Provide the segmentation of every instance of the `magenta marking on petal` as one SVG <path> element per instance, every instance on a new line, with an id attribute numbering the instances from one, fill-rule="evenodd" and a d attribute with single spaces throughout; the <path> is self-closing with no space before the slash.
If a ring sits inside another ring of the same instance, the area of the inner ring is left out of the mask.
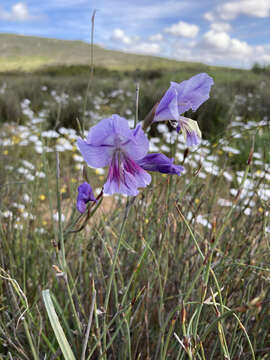
<path id="1" fill-rule="evenodd" d="M 134 161 L 125 155 L 121 151 L 117 151 L 114 155 L 112 162 L 111 162 L 108 175 L 107 180 L 104 186 L 104 192 L 108 194 L 120 193 L 133 196 L 137 195 L 139 187 L 146 187 L 151 181 L 151 176 Z"/>
<path id="2" fill-rule="evenodd" d="M 86 162 L 93 167 L 101 167 L 109 165 L 107 180 L 104 186 L 104 192 L 111 194 L 116 192 L 131 195 L 137 195 L 139 187 L 144 187 L 149 184 L 151 180 L 151 176 L 137 164 L 137 161 L 142 158 L 147 154 L 149 147 L 149 142 L 147 137 L 142 129 L 140 124 L 134 129 L 129 128 L 127 120 L 117 115 L 112 115 L 111 118 L 104 119 L 99 123 L 90 129 L 87 140 L 78 139 L 77 144 L 80 151 Z"/>

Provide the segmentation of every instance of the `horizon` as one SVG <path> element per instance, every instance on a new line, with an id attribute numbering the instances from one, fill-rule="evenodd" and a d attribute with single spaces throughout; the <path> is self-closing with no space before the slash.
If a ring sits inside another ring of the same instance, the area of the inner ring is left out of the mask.
<path id="1" fill-rule="evenodd" d="M 175 61 L 181 63 L 199 64 L 207 66 L 211 66 L 219 68 L 237 69 L 240 70 L 251 70 L 252 66 L 251 68 L 246 68 L 236 67 L 228 65 L 228 66 L 216 64 L 211 64 L 203 63 L 202 61 L 198 61 L 192 60 L 194 61 L 185 60 L 170 58 L 165 56 L 159 55 L 153 55 L 145 53 L 133 53 L 129 51 L 115 49 L 111 49 L 105 48 L 100 44 L 94 43 L 94 46 L 97 46 L 101 48 L 106 51 L 119 52 L 126 54 L 137 56 L 141 56 L 157 58 L 164 59 L 170 61 Z M 8 35 L 28 38 L 34 38 L 48 40 L 66 41 L 69 42 L 82 42 L 82 43 L 90 46 L 92 44 L 91 43 L 83 40 L 77 39 L 69 40 L 71 39 L 64 39 L 45 36 L 30 35 L 26 35 L 15 33 L 8 33 L 0 32 L 0 36 L 3 35 Z"/>
<path id="2" fill-rule="evenodd" d="M 95 21 L 94 43 L 108 50 L 113 50 L 136 54 L 151 55 L 174 60 L 197 62 L 218 66 L 227 66 L 235 68 L 249 68 L 255 63 L 270 64 L 270 33 L 268 24 L 270 15 L 270 0 L 240 0 L 236 3 L 224 0 L 205 1 L 201 4 L 197 4 L 194 0 L 180 2 L 176 0 L 158 1 L 151 1 L 146 5 L 140 0 L 133 4 L 124 4 L 123 0 L 112 0 L 109 7 L 106 0 L 95 0 L 91 3 L 87 0 L 50 0 L 45 4 L 38 4 L 36 0 L 12 1 L 3 0 L 0 10 L 0 33 L 42 37 L 63 40 L 77 40 L 90 43 L 92 9 L 97 9 Z"/>

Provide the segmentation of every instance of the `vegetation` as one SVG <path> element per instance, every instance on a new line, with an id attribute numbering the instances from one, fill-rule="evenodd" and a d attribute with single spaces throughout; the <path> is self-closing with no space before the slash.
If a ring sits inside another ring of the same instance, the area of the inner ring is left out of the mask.
<path id="1" fill-rule="evenodd" d="M 55 65 L 30 72 L 15 71 L 2 73 L 0 79 L 0 320 L 0 359 L 189 359 L 268 359 L 270 346 L 269 281 L 269 208 L 270 190 L 269 117 L 270 109 L 269 78 L 264 73 L 181 63 L 180 67 L 164 68 L 155 66 L 140 70 L 128 69 L 95 68 L 94 78 L 85 97 L 90 71 L 85 65 Z M 202 71 L 208 72 L 216 80 L 209 99 L 197 112 L 188 115 L 200 123 L 204 140 L 198 148 L 187 151 L 182 139 L 169 124 L 159 124 L 148 129 L 151 152 L 163 152 L 185 166 L 186 172 L 181 177 L 152 174 L 152 183 L 135 198 L 119 196 L 103 197 L 82 216 L 76 210 L 77 186 L 88 177 L 97 197 L 106 177 L 106 170 L 86 168 L 75 144 L 81 123 L 86 129 L 102 118 L 117 113 L 133 122 L 135 115 L 135 88 L 139 81 L 139 119 L 143 119 L 166 90 L 170 80 L 178 82 Z"/>
<path id="2" fill-rule="evenodd" d="M 15 70 L 30 71 L 49 65 L 89 65 L 90 53 L 90 44 L 80 41 L 62 40 L 29 36 L 22 36 L 11 34 L 0 34 L 0 49 L 1 53 L 0 60 L 1 69 L 5 71 L 11 71 Z M 179 69 L 186 65 L 184 62 L 179 62 L 175 60 L 169 60 L 165 58 L 125 53 L 118 51 L 107 50 L 98 45 L 94 45 L 95 64 L 108 69 L 125 70 L 130 70 L 141 69 L 150 70 L 162 68 L 173 69 L 177 68 Z"/>

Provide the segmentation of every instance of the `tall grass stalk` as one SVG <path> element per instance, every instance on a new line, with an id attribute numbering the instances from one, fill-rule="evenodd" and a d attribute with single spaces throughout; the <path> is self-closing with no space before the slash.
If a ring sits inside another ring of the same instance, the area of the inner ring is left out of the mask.
<path id="1" fill-rule="evenodd" d="M 94 30 L 95 20 L 96 10 L 94 10 L 91 19 L 91 41 L 90 50 L 91 48 L 90 55 L 90 72 L 89 79 L 87 84 L 87 88 L 84 100 L 83 112 L 81 128 L 81 134 L 82 138 L 84 136 L 85 124 L 85 115 L 87 107 L 87 102 L 88 98 L 92 95 L 93 90 L 94 70 Z"/>

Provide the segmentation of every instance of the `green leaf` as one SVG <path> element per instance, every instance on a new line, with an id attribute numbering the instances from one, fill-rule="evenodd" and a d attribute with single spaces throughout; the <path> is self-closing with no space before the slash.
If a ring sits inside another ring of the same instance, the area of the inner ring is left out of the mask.
<path id="1" fill-rule="evenodd" d="M 45 289 L 47 290 L 42 291 L 42 295 L 43 299 L 49 318 L 52 327 L 57 340 L 60 347 L 64 356 L 65 360 L 76 360 L 71 348 L 67 340 L 63 330 L 60 323 L 53 304 L 50 294 L 49 289 Z"/>

